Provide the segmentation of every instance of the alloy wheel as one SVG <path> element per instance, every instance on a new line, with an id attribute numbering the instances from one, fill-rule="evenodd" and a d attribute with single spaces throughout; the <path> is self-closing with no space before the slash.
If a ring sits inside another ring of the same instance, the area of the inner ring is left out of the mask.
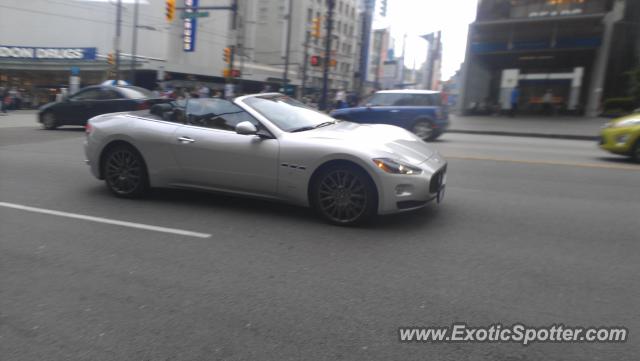
<path id="1" fill-rule="evenodd" d="M 46 113 L 42 115 L 42 124 L 44 128 L 45 129 L 49 130 L 54 129 L 57 127 L 57 123 L 54 115 L 50 112 L 46 112 Z"/>
<path id="2" fill-rule="evenodd" d="M 125 196 L 133 194 L 139 191 L 143 185 L 143 181 L 144 171 L 143 166 L 137 154 L 128 149 L 118 149 L 108 155 L 105 165 L 105 178 L 110 189 L 119 195 Z"/>
<path id="3" fill-rule="evenodd" d="M 355 222 L 365 213 L 368 203 L 367 193 L 363 179 L 359 175 L 348 170 L 340 169 L 331 171 L 323 176 L 319 181 L 318 194 L 318 206 L 322 213 L 329 219 L 334 222 L 344 224 Z"/>

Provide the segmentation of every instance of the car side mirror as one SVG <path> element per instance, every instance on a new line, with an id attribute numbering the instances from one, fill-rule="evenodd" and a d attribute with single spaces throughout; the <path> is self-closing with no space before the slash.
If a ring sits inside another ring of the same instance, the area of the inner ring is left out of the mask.
<path id="1" fill-rule="evenodd" d="M 246 135 L 255 135 L 258 131 L 257 129 L 251 122 L 247 121 L 243 121 L 236 125 L 236 132 L 237 134 Z"/>
<path id="2" fill-rule="evenodd" d="M 367 109 L 371 109 L 372 106 L 374 106 L 370 103 L 366 103 L 365 106 Z"/>

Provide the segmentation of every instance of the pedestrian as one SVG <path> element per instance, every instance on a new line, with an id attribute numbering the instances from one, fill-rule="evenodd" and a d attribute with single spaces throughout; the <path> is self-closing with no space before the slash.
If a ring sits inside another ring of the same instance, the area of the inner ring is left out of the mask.
<path id="1" fill-rule="evenodd" d="M 518 104 L 520 95 L 520 91 L 518 87 L 517 86 L 512 89 L 510 97 L 510 102 L 511 106 L 510 111 L 510 115 L 511 117 L 515 117 L 518 110 Z"/>
<path id="2" fill-rule="evenodd" d="M 553 99 L 553 95 L 551 89 L 547 89 L 545 93 L 542 98 L 543 107 L 543 111 L 545 115 L 550 116 L 553 114 L 553 102 L 552 104 Z"/>
<path id="3" fill-rule="evenodd" d="M 341 88 L 336 92 L 335 99 L 335 109 L 339 109 L 346 108 L 346 92 Z"/>
<path id="4" fill-rule="evenodd" d="M 200 88 L 198 89 L 198 93 L 201 99 L 202 98 L 209 98 L 211 94 L 211 92 L 210 88 L 203 84 L 202 84 Z"/>

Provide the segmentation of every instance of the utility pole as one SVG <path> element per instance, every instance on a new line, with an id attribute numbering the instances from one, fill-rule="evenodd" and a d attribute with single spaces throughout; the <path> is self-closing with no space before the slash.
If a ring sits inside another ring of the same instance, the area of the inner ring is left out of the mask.
<path id="1" fill-rule="evenodd" d="M 359 61 L 359 68 L 358 91 L 359 96 L 363 96 L 364 87 L 369 70 L 368 67 L 370 47 L 370 42 L 372 22 L 372 14 L 374 10 L 374 0 L 364 0 L 365 8 L 362 17 L 362 24 L 361 45 Z"/>
<path id="2" fill-rule="evenodd" d="M 233 34 L 235 35 L 237 31 L 237 24 L 238 4 L 238 0 L 234 0 L 231 7 L 232 13 L 232 26 Z M 228 75 L 229 80 L 233 78 L 233 73 L 235 56 L 236 48 L 235 44 L 229 47 L 231 48 L 230 57 Z M 235 42 L 237 42 L 237 36 L 234 36 Z"/>
<path id="3" fill-rule="evenodd" d="M 333 14 L 335 6 L 335 0 L 327 0 L 328 9 L 327 24 L 326 46 L 325 49 L 323 69 L 323 87 L 319 106 L 320 110 L 326 110 L 328 107 L 328 79 L 331 54 L 333 19 Z"/>
<path id="4" fill-rule="evenodd" d="M 405 80 L 405 62 L 406 48 L 406 44 L 407 34 L 405 33 L 403 37 L 403 44 L 402 57 L 402 61 L 400 65 L 401 67 L 401 77 L 400 75 L 401 80 L 400 83 L 401 83 L 403 88 L 404 88 Z"/>
<path id="5" fill-rule="evenodd" d="M 308 64 L 309 60 L 308 51 L 310 36 L 310 31 L 307 29 L 305 33 L 304 52 L 303 69 L 301 91 L 301 98 L 304 98 L 305 94 L 306 84 L 307 80 L 307 76 Z"/>
<path id="6" fill-rule="evenodd" d="M 134 7 L 133 28 L 131 58 L 131 73 L 130 84 L 135 85 L 136 80 L 137 46 L 138 28 L 139 6 L 139 0 L 135 0 Z"/>
<path id="7" fill-rule="evenodd" d="M 375 82 L 375 86 L 376 90 L 381 90 L 380 81 L 380 75 L 382 63 L 382 56 L 384 36 L 385 34 L 384 30 L 377 30 L 373 33 L 380 35 L 377 38 L 378 42 L 378 46 L 376 49 L 376 58 L 375 56 L 376 61 Z M 375 34 L 373 38 L 376 38 Z"/>
<path id="8" fill-rule="evenodd" d="M 288 12 L 286 20 L 287 20 L 286 38 L 285 61 L 282 83 L 283 90 L 286 92 L 286 86 L 288 82 L 288 72 L 289 68 L 290 48 L 291 30 L 292 18 L 292 14 L 293 0 L 288 0 Z"/>
<path id="9" fill-rule="evenodd" d="M 122 0 L 118 0 L 117 4 L 116 19 L 116 25 L 115 48 L 115 79 L 117 84 L 120 79 L 120 69 L 121 57 L 120 55 L 121 51 L 120 47 L 121 43 L 121 34 L 122 12 Z"/>

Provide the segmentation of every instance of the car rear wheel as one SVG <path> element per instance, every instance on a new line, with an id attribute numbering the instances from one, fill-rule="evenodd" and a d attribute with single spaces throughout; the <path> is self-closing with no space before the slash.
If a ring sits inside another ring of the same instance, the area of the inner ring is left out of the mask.
<path id="1" fill-rule="evenodd" d="M 108 150 L 103 162 L 103 174 L 108 189 L 118 197 L 129 198 L 133 198 L 141 196 L 148 190 L 148 177 L 145 164 L 141 156 L 133 147 L 124 145 L 118 145 Z"/>
<path id="2" fill-rule="evenodd" d="M 424 120 L 420 120 L 415 123 L 411 131 L 424 141 L 429 141 L 433 140 L 437 137 L 433 129 L 433 125 L 428 121 Z"/>
<path id="3" fill-rule="evenodd" d="M 42 116 L 42 125 L 44 129 L 48 130 L 52 130 L 58 127 L 58 123 L 56 119 L 54 114 L 50 111 L 43 113 Z"/>
<path id="4" fill-rule="evenodd" d="M 631 156 L 632 160 L 638 163 L 640 163 L 640 139 L 638 139 L 632 149 Z"/>
<path id="5" fill-rule="evenodd" d="M 367 175 L 360 169 L 344 165 L 337 165 L 325 169 L 315 180 L 312 187 L 312 204 L 316 211 L 326 220 L 336 225 L 353 225 L 361 223 L 369 219 L 375 214 L 377 205 L 375 186 Z"/>

